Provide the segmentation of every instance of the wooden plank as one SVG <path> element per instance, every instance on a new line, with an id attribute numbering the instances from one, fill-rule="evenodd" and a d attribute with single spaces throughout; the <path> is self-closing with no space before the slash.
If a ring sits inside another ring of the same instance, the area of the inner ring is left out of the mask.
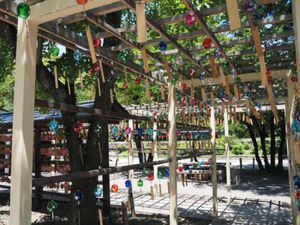
<path id="1" fill-rule="evenodd" d="M 230 23 L 230 26 L 231 30 L 239 29 L 241 27 L 241 23 L 240 19 L 238 3 L 237 0 L 226 0 L 227 11 Z"/>
<path id="2" fill-rule="evenodd" d="M 256 52 L 258 56 L 259 57 L 263 55 L 264 55 L 263 48 L 262 49 L 262 44 L 260 36 L 259 27 L 257 26 L 253 26 L 255 27 L 251 27 L 251 30 L 254 43 L 256 48 Z"/>
<path id="3" fill-rule="evenodd" d="M 225 107 L 224 110 L 224 126 L 225 144 L 226 164 L 226 187 L 227 189 L 228 201 L 226 202 L 230 203 L 231 201 L 231 180 L 230 163 L 230 149 L 229 134 L 228 117 L 228 107 Z"/>
<path id="4" fill-rule="evenodd" d="M 240 92 L 237 84 L 234 84 L 234 92 L 236 100 L 240 100 L 241 99 L 240 96 Z"/>
<path id="5" fill-rule="evenodd" d="M 37 33 L 38 29 L 37 24 L 34 24 L 27 20 L 19 19 L 18 22 L 17 47 L 16 58 L 16 75 L 14 99 L 14 116 L 12 143 L 12 155 L 11 186 L 10 205 L 10 224 L 17 225 L 31 225 L 32 194 L 32 182 L 33 148 L 33 126 L 35 86 L 36 62 Z"/>

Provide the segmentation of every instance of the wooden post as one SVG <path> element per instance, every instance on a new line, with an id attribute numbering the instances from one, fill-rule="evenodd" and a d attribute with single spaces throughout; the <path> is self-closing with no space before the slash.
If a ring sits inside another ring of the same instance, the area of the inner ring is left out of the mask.
<path id="1" fill-rule="evenodd" d="M 225 107 L 224 110 L 224 121 L 225 139 L 225 145 L 226 163 L 226 181 L 227 185 L 228 203 L 232 202 L 231 201 L 231 180 L 230 163 L 230 154 L 229 137 L 228 119 L 228 107 Z"/>
<path id="2" fill-rule="evenodd" d="M 285 117 L 286 129 L 286 133 L 287 143 L 286 141 L 287 149 L 288 165 L 289 183 L 290 193 L 291 203 L 292 213 L 293 225 L 297 225 L 300 224 L 299 217 L 298 208 L 296 204 L 295 193 L 294 180 L 293 178 L 296 174 L 296 164 L 295 160 L 294 151 L 295 151 L 293 142 L 290 131 L 291 114 L 291 110 L 293 102 L 294 94 L 294 89 L 293 84 L 289 76 L 287 77 L 288 99 L 288 100 L 285 106 Z"/>
<path id="3" fill-rule="evenodd" d="M 297 80 L 299 88 L 300 86 L 300 27 L 299 29 L 300 23 L 300 14 L 299 10 L 300 6 L 300 2 L 296 0 L 293 0 L 292 2 L 293 16 L 294 28 L 295 36 L 295 40 L 296 58 L 297 67 L 298 81 Z"/>
<path id="4" fill-rule="evenodd" d="M 35 178 L 41 177 L 41 162 L 40 164 L 41 158 L 41 151 L 40 153 L 41 147 L 41 128 L 38 126 L 35 127 L 34 138 L 35 139 L 34 144 L 35 149 L 34 152 L 35 153 L 34 168 Z M 36 187 L 36 196 L 34 204 L 34 209 L 37 210 L 41 208 L 42 206 L 42 195 L 43 187 Z"/>
<path id="5" fill-rule="evenodd" d="M 33 154 L 33 126 L 34 106 L 35 90 L 36 68 L 36 57 L 37 35 L 37 25 L 23 19 L 18 18 L 17 46 L 16 59 L 16 74 L 14 98 L 14 116 L 13 114 L 14 121 L 13 126 L 12 149 L 11 191 L 10 200 L 10 225 L 31 225 L 32 194 L 32 176 Z"/>
<path id="6" fill-rule="evenodd" d="M 169 92 L 168 99 L 168 105 L 169 107 L 168 118 L 170 129 L 169 127 L 169 132 L 168 149 L 169 157 L 172 161 L 169 163 L 170 177 L 169 175 L 170 201 L 169 224 L 172 225 L 176 225 L 178 224 L 177 201 L 177 179 L 176 181 L 177 173 L 177 161 L 176 150 L 177 146 L 176 137 L 176 119 L 175 121 L 176 113 L 176 97 L 175 88 L 171 83 L 171 77 L 169 74 L 168 85 Z"/>
<path id="7" fill-rule="evenodd" d="M 143 43 L 147 42 L 147 31 L 146 20 L 145 9 L 145 5 L 144 0 L 140 0 L 136 1 L 136 11 L 137 29 L 137 35 L 138 41 L 139 43 Z"/>
<path id="8" fill-rule="evenodd" d="M 153 161 L 156 161 L 158 157 L 157 150 L 157 121 L 154 121 L 153 124 L 153 153 L 154 151 L 153 156 Z M 157 179 L 158 167 L 159 166 L 154 166 L 154 179 L 157 184 L 158 177 Z M 156 117 L 155 118 L 156 120 Z"/>
<path id="9" fill-rule="evenodd" d="M 128 164 L 131 165 L 132 165 L 134 161 L 133 146 L 132 131 L 133 133 L 134 127 L 133 120 L 129 120 L 129 129 L 130 127 L 132 132 L 131 132 L 128 137 Z M 133 178 L 134 171 L 133 170 L 129 170 L 129 176 L 128 176 L 131 181 Z"/>
<path id="10" fill-rule="evenodd" d="M 127 206 L 128 206 L 127 202 L 123 201 L 122 202 L 122 224 L 124 225 L 128 225 L 128 211 Z"/>
<path id="11" fill-rule="evenodd" d="M 239 160 L 240 166 L 240 170 L 242 170 L 242 158 L 240 156 Z"/>
<path id="12" fill-rule="evenodd" d="M 218 217 L 218 211 L 217 192 L 217 168 L 215 142 L 215 113 L 214 104 L 212 100 L 211 112 L 210 117 L 210 125 L 212 138 L 211 139 L 212 158 L 212 162 L 213 166 L 212 170 L 212 174 L 213 198 L 213 213 L 214 219 L 217 219 Z"/>

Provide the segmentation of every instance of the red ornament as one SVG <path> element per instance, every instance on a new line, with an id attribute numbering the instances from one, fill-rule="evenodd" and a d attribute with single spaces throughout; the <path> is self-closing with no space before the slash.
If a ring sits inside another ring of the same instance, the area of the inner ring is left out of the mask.
<path id="1" fill-rule="evenodd" d="M 207 39 L 206 37 L 203 42 L 203 46 L 206 50 L 207 49 L 211 48 L 212 44 L 212 40 L 211 39 L 207 37 Z"/>
<path id="2" fill-rule="evenodd" d="M 267 77 L 268 83 L 271 84 L 272 84 L 272 76 L 270 75 L 268 76 Z"/>
<path id="3" fill-rule="evenodd" d="M 79 121 L 78 121 L 74 124 L 73 128 L 75 132 L 80 133 L 83 129 L 83 124 Z"/>
<path id="4" fill-rule="evenodd" d="M 271 69 L 269 68 L 267 68 L 266 75 L 269 76 L 271 75 Z"/>
<path id="5" fill-rule="evenodd" d="M 196 106 L 197 105 L 197 101 L 193 99 L 190 100 L 190 105 L 192 106 Z"/>
<path id="6" fill-rule="evenodd" d="M 92 69 L 96 72 L 100 72 L 100 67 L 99 63 L 94 63 Z"/>
<path id="7" fill-rule="evenodd" d="M 101 44 L 101 39 L 99 38 L 97 38 L 93 40 L 93 43 L 94 47 L 99 47 Z"/>
<path id="8" fill-rule="evenodd" d="M 113 184 L 111 188 L 111 190 L 113 193 L 117 193 L 119 189 L 118 185 L 114 184 Z"/>
<path id="9" fill-rule="evenodd" d="M 193 26 L 195 24 L 196 20 L 195 13 L 193 12 L 188 12 L 185 17 L 185 21 L 187 26 Z"/>
<path id="10" fill-rule="evenodd" d="M 81 5 L 85 5 L 88 1 L 89 0 L 76 0 L 77 3 Z"/>
<path id="11" fill-rule="evenodd" d="M 126 91 L 128 88 L 128 83 L 124 83 L 123 86 L 123 87 Z"/>
<path id="12" fill-rule="evenodd" d="M 180 166 L 179 165 L 178 170 L 180 173 L 183 172 L 183 167 Z"/>
<path id="13" fill-rule="evenodd" d="M 93 76 L 96 71 L 92 68 L 90 68 L 88 72 L 89 75 L 92 76 Z"/>
<path id="14" fill-rule="evenodd" d="M 296 195 L 297 199 L 300 199 L 300 192 L 298 191 L 297 190 Z"/>
<path id="15" fill-rule="evenodd" d="M 135 80 L 135 83 L 138 85 L 142 84 L 141 83 L 141 77 L 138 76 Z"/>
<path id="16" fill-rule="evenodd" d="M 190 140 L 192 135 L 190 134 L 192 133 L 188 132 L 186 134 L 186 139 L 189 140 Z"/>
<path id="17" fill-rule="evenodd" d="M 152 182 L 154 179 L 154 175 L 153 174 L 149 174 L 147 178 L 148 181 Z"/>
<path id="18" fill-rule="evenodd" d="M 183 91 L 185 91 L 187 87 L 186 83 L 181 83 L 182 92 Z"/>
<path id="19" fill-rule="evenodd" d="M 193 78 L 195 77 L 196 73 L 197 72 L 193 69 L 191 69 L 189 73 L 190 77 Z"/>
<path id="20" fill-rule="evenodd" d="M 291 77 L 291 81 L 293 82 L 297 82 L 297 76 L 293 75 Z"/>
<path id="21" fill-rule="evenodd" d="M 183 97 L 180 102 L 181 106 L 184 107 L 185 105 L 185 99 Z"/>

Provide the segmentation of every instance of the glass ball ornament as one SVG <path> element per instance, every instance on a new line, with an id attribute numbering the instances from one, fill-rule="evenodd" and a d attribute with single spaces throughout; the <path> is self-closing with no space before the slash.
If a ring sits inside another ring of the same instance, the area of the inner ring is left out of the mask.
<path id="1" fill-rule="evenodd" d="M 137 186 L 141 188 L 141 186 L 142 188 L 144 184 L 143 180 L 139 179 L 137 182 Z"/>
<path id="2" fill-rule="evenodd" d="M 59 56 L 60 51 L 58 47 L 57 46 L 53 46 L 55 47 L 52 47 L 50 53 L 52 57 L 56 57 Z"/>
<path id="3" fill-rule="evenodd" d="M 153 129 L 152 128 L 148 128 L 147 131 L 147 135 L 149 136 L 153 136 Z"/>
<path id="4" fill-rule="evenodd" d="M 206 50 L 207 49 L 211 48 L 212 44 L 212 42 L 211 38 L 207 37 L 203 40 L 203 46 Z"/>
<path id="5" fill-rule="evenodd" d="M 192 26 L 194 25 L 196 21 L 196 17 L 194 12 L 190 11 L 192 12 L 188 12 L 185 16 L 185 22 L 187 26 Z"/>
<path id="6" fill-rule="evenodd" d="M 236 77 L 235 79 L 235 83 L 239 85 L 241 82 L 241 78 L 240 77 Z"/>
<path id="7" fill-rule="evenodd" d="M 144 130 L 142 130 L 144 129 L 140 127 L 138 128 L 137 129 L 137 134 L 140 136 L 142 136 Z"/>
<path id="8" fill-rule="evenodd" d="M 57 210 L 58 206 L 58 203 L 56 201 L 52 200 L 48 202 L 47 206 L 47 210 L 49 213 L 53 213 Z"/>
<path id="9" fill-rule="evenodd" d="M 183 172 L 183 167 L 181 166 L 178 167 L 178 172 L 181 172 L 179 173 Z"/>
<path id="10" fill-rule="evenodd" d="M 76 0 L 77 4 L 83 5 L 87 4 L 88 0 Z"/>
<path id="11" fill-rule="evenodd" d="M 120 53 L 120 57 L 122 62 L 125 63 L 126 63 L 127 58 L 129 54 L 128 53 L 126 50 L 122 50 Z"/>
<path id="12" fill-rule="evenodd" d="M 76 133 L 77 133 L 81 132 L 83 129 L 83 124 L 79 121 L 78 121 L 74 124 L 73 129 Z"/>
<path id="13" fill-rule="evenodd" d="M 192 79 L 193 78 L 196 76 L 196 71 L 193 69 L 191 69 L 189 73 L 189 75 Z"/>
<path id="14" fill-rule="evenodd" d="M 113 135 L 117 135 L 119 131 L 118 127 L 117 126 L 113 126 L 112 129 L 112 133 Z"/>
<path id="15" fill-rule="evenodd" d="M 58 131 L 59 127 L 59 123 L 54 119 L 53 120 L 49 122 L 49 130 L 54 133 L 56 133 Z"/>
<path id="16" fill-rule="evenodd" d="M 21 2 L 23 3 L 19 3 L 17 6 L 17 11 L 18 17 L 22 18 L 23 19 L 27 19 L 30 15 L 30 8 L 29 4 L 25 3 L 27 2 Z"/>
<path id="17" fill-rule="evenodd" d="M 129 127 L 128 126 L 125 130 L 125 131 L 127 135 L 131 134 L 132 129 Z"/>
<path id="18" fill-rule="evenodd" d="M 119 190 L 119 188 L 117 184 L 113 184 L 111 188 L 111 190 L 113 193 L 117 193 Z"/>
<path id="19" fill-rule="evenodd" d="M 247 12 L 253 12 L 257 9 L 257 5 L 255 1 L 251 0 L 246 0 L 244 4 L 244 10 Z"/>
<path id="20" fill-rule="evenodd" d="M 291 125 L 291 131 L 294 136 L 295 134 L 300 132 L 300 122 L 297 121 L 299 120 L 294 120 Z"/>
<path id="21" fill-rule="evenodd" d="M 79 50 L 75 50 L 73 53 L 73 57 L 76 62 L 77 60 L 77 62 L 81 60 L 82 56 L 80 51 Z"/>
<path id="22" fill-rule="evenodd" d="M 169 177 L 170 176 L 169 169 L 166 169 L 165 172 L 164 176 L 167 177 Z"/>
<path id="23" fill-rule="evenodd" d="M 296 117 L 297 120 L 300 124 L 300 112 L 297 112 Z"/>
<path id="24" fill-rule="evenodd" d="M 163 52 L 165 52 L 167 49 L 167 43 L 163 41 L 162 40 L 159 44 L 159 49 Z"/>
<path id="25" fill-rule="evenodd" d="M 297 75 L 293 74 L 292 74 L 290 78 L 292 82 L 297 82 Z"/>
<path id="26" fill-rule="evenodd" d="M 294 75 L 298 74 L 297 73 L 297 69 L 295 67 L 291 69 L 291 73 Z"/>
<path id="27" fill-rule="evenodd" d="M 139 76 L 135 79 L 135 83 L 138 85 L 142 84 L 141 83 L 141 77 Z"/>
<path id="28" fill-rule="evenodd" d="M 101 197 L 103 192 L 102 188 L 98 187 L 97 187 L 94 192 L 96 198 L 100 198 Z"/>
<path id="29" fill-rule="evenodd" d="M 228 61 L 224 61 L 223 63 L 223 67 L 226 69 L 229 69 L 230 67 L 230 63 Z"/>
<path id="30" fill-rule="evenodd" d="M 206 80 L 205 79 L 205 76 L 204 75 L 200 75 L 199 79 L 202 81 Z"/>
<path id="31" fill-rule="evenodd" d="M 79 202 L 83 199 L 83 193 L 79 190 L 77 190 L 74 194 L 74 199 Z"/>
<path id="32" fill-rule="evenodd" d="M 184 164 L 183 166 L 183 170 L 186 171 L 190 170 L 189 169 L 189 165 L 188 164 Z"/>
<path id="33" fill-rule="evenodd" d="M 125 187 L 127 188 L 131 187 L 132 184 L 130 180 L 128 178 L 125 182 Z"/>
<path id="34" fill-rule="evenodd" d="M 171 83 L 171 85 L 175 86 L 177 81 L 175 78 L 172 78 Z"/>
<path id="35" fill-rule="evenodd" d="M 181 83 L 181 87 L 182 91 L 185 91 L 187 87 L 186 83 Z"/>
<path id="36" fill-rule="evenodd" d="M 153 174 L 149 174 L 147 178 L 148 181 L 152 182 L 154 179 L 154 175 Z"/>
<path id="37" fill-rule="evenodd" d="M 163 173 L 160 171 L 158 171 L 157 178 L 159 179 L 163 179 Z"/>
<path id="38" fill-rule="evenodd" d="M 100 65 L 97 61 L 96 63 L 94 63 L 92 67 L 93 71 L 98 72 L 100 72 L 101 68 L 100 69 Z"/>
<path id="39" fill-rule="evenodd" d="M 100 47 L 101 45 L 101 39 L 99 38 L 95 38 L 93 41 L 94 48 L 95 47 Z"/>

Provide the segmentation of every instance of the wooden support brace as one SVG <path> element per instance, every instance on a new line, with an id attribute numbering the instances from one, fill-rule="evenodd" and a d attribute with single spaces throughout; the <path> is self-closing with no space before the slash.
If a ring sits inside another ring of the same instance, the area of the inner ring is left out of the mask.
<path id="1" fill-rule="evenodd" d="M 147 55 L 145 47 L 144 46 L 141 50 L 142 56 L 143 57 L 144 69 L 145 73 L 148 73 L 150 70 L 148 60 L 148 55 Z"/>
<path id="2" fill-rule="evenodd" d="M 238 3 L 237 0 L 226 0 L 227 10 L 228 15 L 230 23 L 230 29 L 233 30 L 237 29 L 241 27 L 241 23 L 240 19 Z"/>
<path id="3" fill-rule="evenodd" d="M 143 43 L 147 42 L 147 31 L 146 20 L 145 9 L 145 5 L 144 0 L 139 0 L 137 1 L 136 2 L 136 11 L 137 29 L 137 39 L 139 43 Z"/>
<path id="4" fill-rule="evenodd" d="M 252 33 L 253 39 L 256 49 L 257 56 L 259 57 L 263 55 L 264 55 L 264 51 L 263 50 L 260 36 L 259 27 L 255 26 L 250 28 Z"/>
<path id="5" fill-rule="evenodd" d="M 237 84 L 234 84 L 234 92 L 236 100 L 238 100 L 239 102 L 240 98 L 240 92 Z"/>
<path id="6" fill-rule="evenodd" d="M 93 41 L 91 30 L 89 26 L 87 26 L 86 29 L 85 28 L 87 38 L 90 51 L 92 62 L 94 65 L 97 61 L 97 60 L 94 46 Z"/>

